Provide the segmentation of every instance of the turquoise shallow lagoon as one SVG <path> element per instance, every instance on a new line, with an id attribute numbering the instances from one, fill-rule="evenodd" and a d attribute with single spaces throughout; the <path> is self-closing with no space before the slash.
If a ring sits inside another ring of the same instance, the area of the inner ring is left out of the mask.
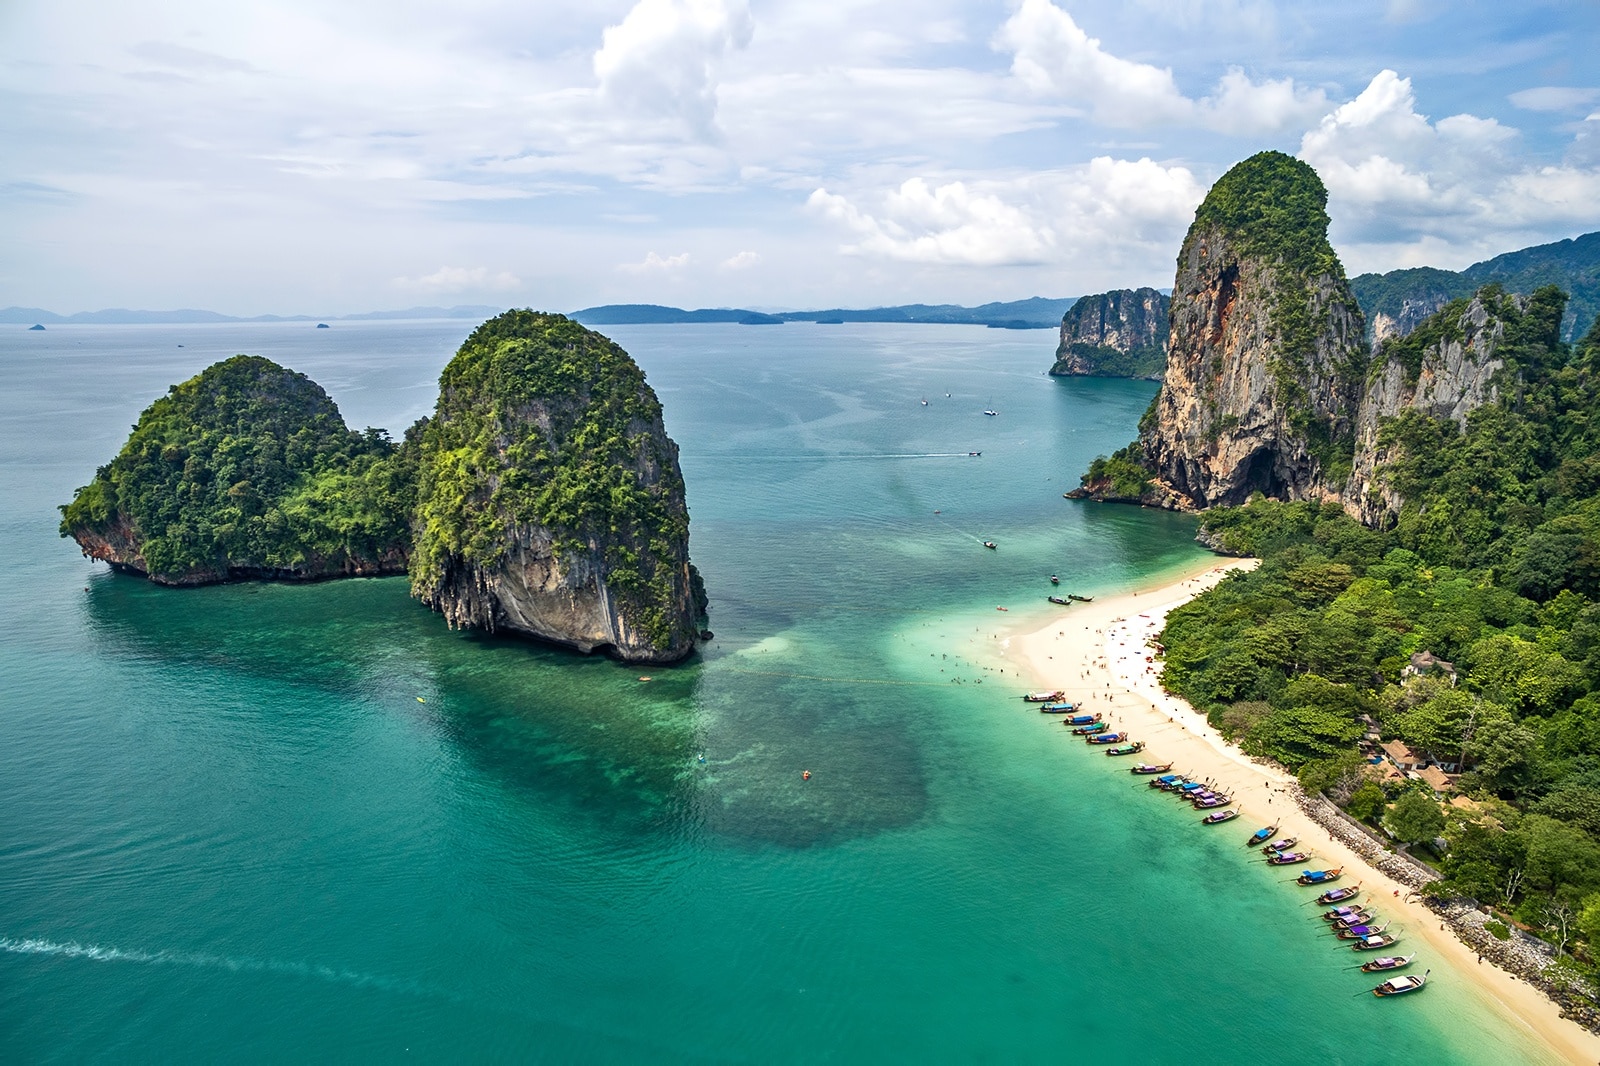
<path id="1" fill-rule="evenodd" d="M 165 590 L 92 566 L 55 533 L 55 508 L 113 454 L 142 408 L 172 383 L 233 352 L 266 354 L 327 386 L 351 423 L 401 429 L 431 408 L 437 374 L 471 324 L 441 322 L 248 326 L 59 327 L 0 339 L 8 382 L 0 410 L 0 554 L 11 571 L 0 596 L 0 1053 L 12 1061 L 425 1058 L 607 1062 L 1148 1061 L 1387 1063 L 1544 1061 L 1513 1025 L 1492 1018 L 1449 971 L 1417 998 L 1377 1003 L 1300 905 L 1304 895 L 1245 857 L 1239 833 L 1211 834 L 1024 710 L 993 649 L 1000 628 L 1039 618 L 1050 572 L 1074 591 L 1107 592 L 1143 583 L 1201 559 L 1191 518 L 1063 501 L 1088 459 L 1126 443 L 1155 389 L 1149 382 L 1049 380 L 1051 334 L 934 326 L 620 327 L 609 331 L 640 361 L 659 393 L 689 481 L 693 556 L 708 580 L 716 640 L 691 664 L 651 672 L 520 643 L 450 632 L 395 580 Z"/>

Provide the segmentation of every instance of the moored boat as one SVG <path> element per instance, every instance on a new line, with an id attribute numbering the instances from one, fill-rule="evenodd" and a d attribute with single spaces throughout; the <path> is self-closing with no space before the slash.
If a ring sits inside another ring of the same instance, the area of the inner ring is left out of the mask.
<path id="1" fill-rule="evenodd" d="M 1384 935 L 1389 923 L 1385 923 L 1383 926 L 1365 925 L 1358 925 L 1336 931 L 1337 938 L 1341 940 L 1365 940 L 1369 937 Z"/>
<path id="2" fill-rule="evenodd" d="M 1168 791 L 1176 788 L 1184 779 L 1182 775 L 1167 773 L 1148 782 L 1148 787 Z"/>
<path id="3" fill-rule="evenodd" d="M 1076 710 L 1076 705 L 1069 702 L 1062 701 L 1058 702 L 1048 702 L 1040 704 L 1039 709 L 1041 713 L 1052 714 L 1071 714 Z M 1093 716 L 1084 716 L 1089 720 L 1093 720 Z"/>
<path id="4" fill-rule="evenodd" d="M 1053 585 L 1059 585 L 1059 576 L 1052 574 L 1049 579 L 1050 583 Z"/>
<path id="5" fill-rule="evenodd" d="M 1060 605 L 1070 606 L 1072 601 L 1064 597 L 1054 595 L 1050 595 L 1046 597 L 1049 602 Z"/>
<path id="6" fill-rule="evenodd" d="M 1380 950 L 1398 943 L 1399 937 L 1385 933 L 1369 935 L 1353 943 L 1351 947 L 1352 951 L 1361 951 Z"/>
<path id="7" fill-rule="evenodd" d="M 1273 855 L 1288 851 L 1294 847 L 1297 843 L 1297 838 L 1291 837 L 1270 843 L 1261 849 L 1264 854 L 1269 855 Z"/>
<path id="8" fill-rule="evenodd" d="M 1354 899 L 1361 892 L 1361 884 L 1330 890 L 1317 897 L 1315 902 L 1324 906 L 1338 904 L 1346 900 Z"/>
<path id="9" fill-rule="evenodd" d="M 1398 995 L 1415 991 L 1425 986 L 1431 969 L 1420 976 L 1412 975 L 1404 975 L 1387 980 L 1372 990 L 1374 995 L 1381 997 Z"/>
<path id="10" fill-rule="evenodd" d="M 1204 799 L 1195 801 L 1192 805 L 1198 810 L 1208 810 L 1225 805 L 1231 802 L 1231 797 L 1221 794 L 1214 794 Z"/>
<path id="11" fill-rule="evenodd" d="M 1363 911 L 1345 918 L 1330 923 L 1333 930 L 1341 934 L 1346 931 L 1352 931 L 1363 926 L 1374 926 L 1376 922 L 1376 917 L 1368 911 Z"/>
<path id="12" fill-rule="evenodd" d="M 1311 857 L 1310 852 L 1304 853 L 1288 851 L 1271 855 L 1267 858 L 1267 862 L 1272 865 L 1292 865 L 1302 863 Z"/>
<path id="13" fill-rule="evenodd" d="M 1130 773 L 1137 775 L 1141 775 L 1162 774 L 1171 769 L 1172 764 L 1154 765 L 1140 763 L 1130 768 Z"/>
<path id="14" fill-rule="evenodd" d="M 1313 885 L 1330 883 L 1337 880 L 1342 874 L 1342 867 L 1328 870 L 1315 871 L 1307 870 L 1296 880 L 1299 884 L 1308 886 Z"/>
<path id="15" fill-rule="evenodd" d="M 1213 825 L 1220 824 L 1238 817 L 1239 811 L 1232 809 L 1228 809 L 1207 814 L 1202 820 L 1202 824 L 1209 825 Z"/>
<path id="16" fill-rule="evenodd" d="M 1087 743 L 1093 745 L 1119 744 L 1125 742 L 1129 739 L 1127 733 L 1115 733 L 1108 732 L 1084 737 Z"/>
<path id="17" fill-rule="evenodd" d="M 1258 846 L 1263 844 L 1272 838 L 1277 832 L 1279 828 L 1277 824 L 1257 830 L 1246 842 L 1246 846 Z"/>
<path id="18" fill-rule="evenodd" d="M 1067 597 L 1071 600 L 1088 603 L 1089 602 L 1093 602 L 1093 597 L 1088 597 L 1069 593 Z"/>
<path id="19" fill-rule="evenodd" d="M 1026 702 L 1049 703 L 1064 699 L 1065 693 L 1061 690 L 1054 690 L 1050 691 L 1038 691 L 1025 693 L 1022 697 Z"/>
<path id="20" fill-rule="evenodd" d="M 1325 921 L 1334 922 L 1344 919 L 1353 915 L 1365 913 L 1364 908 L 1360 905 L 1349 905 L 1334 908 L 1325 912 L 1321 915 Z"/>
<path id="21" fill-rule="evenodd" d="M 1107 749 L 1104 754 L 1108 756 L 1126 756 L 1136 754 L 1143 750 L 1144 746 L 1143 742 L 1134 742 L 1132 743 Z"/>
<path id="22" fill-rule="evenodd" d="M 1097 712 L 1092 714 L 1078 713 L 1074 714 L 1068 718 L 1063 720 L 1065 724 L 1069 726 L 1086 725 L 1098 722 L 1102 720 L 1102 714 Z"/>
<path id="23" fill-rule="evenodd" d="M 1074 735 L 1087 736 L 1104 732 L 1110 728 L 1108 724 L 1102 721 L 1097 720 L 1087 724 L 1080 726 L 1073 727 L 1071 731 Z"/>
<path id="24" fill-rule="evenodd" d="M 1369 973 L 1396 970 L 1409 966 L 1414 960 L 1416 955 L 1410 956 L 1397 956 L 1381 957 L 1364 964 L 1360 967 L 1361 971 Z"/>

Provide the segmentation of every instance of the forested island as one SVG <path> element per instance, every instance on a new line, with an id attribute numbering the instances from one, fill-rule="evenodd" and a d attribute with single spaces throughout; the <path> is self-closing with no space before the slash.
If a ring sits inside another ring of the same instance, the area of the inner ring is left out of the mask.
<path id="1" fill-rule="evenodd" d="M 243 579 L 300 581 L 410 573 L 414 594 L 456 626 L 513 633 L 640 662 L 674 662 L 692 652 L 706 611 L 705 592 L 688 556 L 688 517 L 676 447 L 664 430 L 659 402 L 636 363 L 616 344 L 560 315 L 511 310 L 475 329 L 441 376 L 439 406 L 395 444 L 383 430 L 351 431 L 324 390 L 309 378 L 258 356 L 234 356 L 177 385 L 144 411 L 124 447 L 62 510 L 61 535 L 75 539 L 85 555 L 163 585 L 191 586 Z"/>
<path id="2" fill-rule="evenodd" d="M 1369 345 L 1363 316 L 1327 239 L 1326 193 L 1311 168 L 1278 153 L 1261 153 L 1221 178 L 1198 211 L 1178 263 L 1165 382 L 1130 447 L 1095 460 L 1074 496 L 1203 511 L 1201 539 L 1214 549 L 1262 560 L 1171 613 L 1161 639 L 1165 686 L 1205 712 L 1211 724 L 1248 753 L 1292 768 L 1308 792 L 1324 792 L 1348 813 L 1440 869 L 1430 894 L 1473 899 L 1499 913 L 1498 937 L 1516 923 L 1587 965 L 1600 960 L 1600 486 L 1600 322 L 1572 343 L 1562 338 L 1569 297 L 1554 285 L 1516 296 L 1494 282 L 1448 301 L 1410 328 Z"/>

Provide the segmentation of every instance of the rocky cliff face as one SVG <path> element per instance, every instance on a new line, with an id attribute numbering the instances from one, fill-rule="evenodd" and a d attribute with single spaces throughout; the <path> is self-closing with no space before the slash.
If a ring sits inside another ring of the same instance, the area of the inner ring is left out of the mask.
<path id="1" fill-rule="evenodd" d="M 1369 325 L 1370 338 L 1375 351 L 1391 338 L 1406 336 L 1418 327 L 1424 320 L 1441 310 L 1449 301 L 1449 296 L 1441 291 L 1403 299 L 1399 308 L 1392 315 L 1384 311 L 1376 311 L 1370 316 Z"/>
<path id="2" fill-rule="evenodd" d="M 1506 330 L 1500 304 L 1508 299 L 1518 313 L 1526 307 L 1527 299 L 1484 291 L 1467 300 L 1454 300 L 1402 338 L 1395 338 L 1383 345 L 1360 406 L 1356 427 L 1356 446 L 1352 476 L 1343 496 L 1348 510 L 1369 526 L 1384 525 L 1398 514 L 1404 501 L 1382 477 L 1382 467 L 1398 455 L 1383 433 L 1385 421 L 1411 409 L 1431 418 L 1449 418 L 1464 428 L 1469 412 L 1500 397 L 1497 375 L 1505 365 L 1497 352 Z"/>
<path id="3" fill-rule="evenodd" d="M 1366 349 L 1362 318 L 1327 238 L 1326 192 L 1313 169 L 1281 153 L 1265 151 L 1237 165 L 1216 183 L 1199 209 L 1179 255 L 1170 313 L 1170 330 L 1164 386 L 1142 423 L 1140 440 L 1121 459 L 1145 469 L 1139 499 L 1147 504 L 1186 509 L 1245 502 L 1254 491 L 1289 499 L 1321 497 L 1338 490 L 1348 473 Z M 1089 478 L 1084 493 L 1099 498 L 1125 498 L 1125 493 Z"/>
<path id="4" fill-rule="evenodd" d="M 693 651 L 705 605 L 704 593 L 688 555 L 688 517 L 676 446 L 665 433 L 659 402 L 636 364 L 617 345 L 561 316 L 514 310 L 487 322 L 469 338 L 442 374 L 439 406 L 423 437 L 416 547 L 412 565 L 412 592 L 456 626 L 519 634 L 587 651 L 605 650 L 634 663 L 679 661 Z"/>
<path id="5" fill-rule="evenodd" d="M 1063 316 L 1056 360 L 1049 373 L 1056 376 L 1098 376 L 1133 377 L 1160 380 L 1164 368 L 1170 298 L 1149 287 L 1132 290 L 1116 290 L 1079 299 Z"/>

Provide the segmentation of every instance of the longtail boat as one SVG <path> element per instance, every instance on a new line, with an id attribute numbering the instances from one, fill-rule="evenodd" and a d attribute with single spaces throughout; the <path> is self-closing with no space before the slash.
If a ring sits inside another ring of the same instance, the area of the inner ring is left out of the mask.
<path id="1" fill-rule="evenodd" d="M 1130 768 L 1130 773 L 1137 775 L 1143 775 L 1162 774 L 1171 769 L 1172 764 L 1155 765 L 1140 763 Z"/>
<path id="2" fill-rule="evenodd" d="M 1330 923 L 1333 930 L 1341 934 L 1345 931 L 1351 931 L 1363 926 L 1371 926 L 1376 924 L 1376 917 L 1368 911 L 1361 911 L 1348 917 Z"/>
<path id="3" fill-rule="evenodd" d="M 1391 946 L 1398 942 L 1399 936 L 1383 933 L 1368 936 L 1352 944 L 1352 951 L 1361 951 L 1380 950 Z"/>
<path id="4" fill-rule="evenodd" d="M 1272 865 L 1292 865 L 1302 863 L 1311 857 L 1310 853 L 1288 852 L 1281 852 L 1268 857 L 1267 862 Z"/>
<path id="5" fill-rule="evenodd" d="M 1086 725 L 1101 721 L 1103 717 L 1101 713 L 1097 712 L 1092 714 L 1085 713 L 1075 714 L 1063 719 L 1063 724 L 1069 726 Z"/>
<path id="6" fill-rule="evenodd" d="M 1084 737 L 1087 743 L 1093 745 L 1118 744 L 1128 740 L 1128 733 L 1111 733 L 1107 732 Z"/>
<path id="7" fill-rule="evenodd" d="M 1334 922 L 1347 918 L 1353 915 L 1364 913 L 1364 908 L 1359 905 L 1348 905 L 1334 908 L 1323 913 L 1322 916 L 1325 921 Z"/>
<path id="8" fill-rule="evenodd" d="M 1202 800 L 1195 801 L 1192 805 L 1196 810 L 1210 810 L 1220 806 L 1224 806 L 1231 802 L 1231 797 L 1220 794 L 1214 794 Z"/>
<path id="9" fill-rule="evenodd" d="M 1201 791 L 1206 791 L 1206 785 L 1202 782 L 1192 781 L 1188 781 L 1178 786 L 1177 791 L 1186 795 Z"/>
<path id="10" fill-rule="evenodd" d="M 1246 846 L 1258 846 L 1264 844 L 1274 836 L 1278 830 L 1278 824 L 1273 826 L 1265 827 L 1253 833 L 1246 842 Z"/>
<path id="11" fill-rule="evenodd" d="M 1202 819 L 1202 824 L 1209 825 L 1219 824 L 1233 819 L 1238 817 L 1238 810 L 1229 809 L 1228 810 L 1218 811 L 1208 814 Z"/>
<path id="12" fill-rule="evenodd" d="M 1089 597 L 1068 593 L 1067 598 L 1071 600 L 1088 603 L 1089 602 L 1093 602 L 1093 597 Z"/>
<path id="13" fill-rule="evenodd" d="M 1330 890 L 1317 897 L 1315 902 L 1324 906 L 1342 903 L 1343 901 L 1355 898 L 1361 892 L 1361 884 Z"/>
<path id="14" fill-rule="evenodd" d="M 1046 692 L 1028 692 L 1021 697 L 1026 701 L 1031 702 L 1045 703 L 1052 702 L 1063 699 L 1065 694 L 1063 690 L 1054 690 Z"/>
<path id="15" fill-rule="evenodd" d="M 1088 724 L 1072 728 L 1072 734 L 1086 736 L 1106 731 L 1110 728 L 1108 724 L 1101 721 L 1095 721 Z"/>
<path id="16" fill-rule="evenodd" d="M 1148 787 L 1155 789 L 1160 789 L 1165 790 L 1171 787 L 1176 787 L 1177 783 L 1183 780 L 1182 775 L 1169 773 L 1148 782 Z M 1139 772 L 1136 768 L 1134 772 Z"/>
<path id="17" fill-rule="evenodd" d="M 1270 855 L 1279 853 L 1290 850 L 1297 842 L 1297 838 L 1291 837 L 1270 843 L 1262 848 L 1263 853 Z"/>
<path id="18" fill-rule="evenodd" d="M 1049 595 L 1046 599 L 1050 602 L 1059 605 L 1070 606 L 1072 602 L 1069 598 L 1053 595 Z"/>
<path id="19" fill-rule="evenodd" d="M 1330 870 L 1314 871 L 1307 870 L 1296 880 L 1299 884 L 1308 886 L 1329 883 L 1337 880 L 1342 874 L 1342 868 L 1335 868 Z"/>
<path id="20" fill-rule="evenodd" d="M 1136 754 L 1143 750 L 1144 746 L 1143 742 L 1136 742 L 1124 745 L 1107 749 L 1104 754 L 1108 756 L 1126 756 Z"/>
<path id="21" fill-rule="evenodd" d="M 1039 709 L 1041 713 L 1050 714 L 1072 714 L 1076 708 L 1075 704 L 1068 702 L 1048 702 L 1040 705 Z"/>
<path id="22" fill-rule="evenodd" d="M 1389 923 L 1385 923 L 1383 926 L 1365 925 L 1358 925 L 1345 929 L 1336 930 L 1336 937 L 1341 940 L 1364 940 L 1371 936 L 1384 935 Z"/>
<path id="23" fill-rule="evenodd" d="M 1382 957 L 1361 965 L 1361 971 L 1369 973 L 1396 970 L 1406 967 L 1413 962 L 1416 956 L 1400 956 Z"/>
<path id="24" fill-rule="evenodd" d="M 1387 980 L 1372 990 L 1374 995 L 1381 997 L 1398 995 L 1415 991 L 1425 986 L 1431 969 L 1419 977 L 1414 975 L 1404 975 Z"/>

